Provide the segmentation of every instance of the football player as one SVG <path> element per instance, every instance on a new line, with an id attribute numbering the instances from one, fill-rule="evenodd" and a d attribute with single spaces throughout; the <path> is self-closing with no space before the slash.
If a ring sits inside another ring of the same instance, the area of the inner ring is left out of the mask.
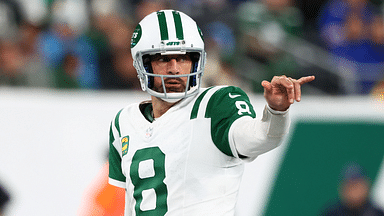
<path id="1" fill-rule="evenodd" d="M 131 40 L 131 51 L 142 89 L 150 94 L 151 100 L 129 105 L 119 111 L 111 123 L 110 130 L 109 183 L 125 189 L 125 215 L 220 215 L 234 215 L 237 196 L 243 172 L 244 162 L 252 161 L 259 155 L 277 147 L 288 130 L 290 121 L 288 114 L 290 105 L 301 98 L 301 85 L 314 80 L 314 76 L 303 77 L 297 80 L 286 76 L 276 76 L 269 82 L 263 80 L 264 94 L 267 103 L 261 119 L 256 120 L 256 114 L 248 97 L 239 87 L 229 86 L 216 86 L 208 88 L 200 88 L 206 57 L 202 33 L 193 19 L 181 12 L 173 10 L 162 10 L 148 15 L 137 25 Z"/>

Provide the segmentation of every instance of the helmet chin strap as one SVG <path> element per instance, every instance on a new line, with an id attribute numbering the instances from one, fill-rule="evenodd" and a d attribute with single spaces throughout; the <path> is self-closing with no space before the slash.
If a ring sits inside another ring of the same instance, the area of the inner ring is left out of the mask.
<path id="1" fill-rule="evenodd" d="M 167 98 L 158 98 L 166 102 L 170 103 L 174 103 L 178 102 L 184 98 L 173 99 Z"/>

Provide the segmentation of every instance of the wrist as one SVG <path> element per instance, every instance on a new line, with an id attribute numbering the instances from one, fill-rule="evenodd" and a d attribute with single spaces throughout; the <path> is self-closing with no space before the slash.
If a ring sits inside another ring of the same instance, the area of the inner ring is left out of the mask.
<path id="1" fill-rule="evenodd" d="M 280 115 L 285 114 L 289 111 L 289 107 L 285 109 L 282 110 L 276 109 L 272 107 L 268 104 L 267 103 L 267 108 L 272 114 L 276 114 Z"/>

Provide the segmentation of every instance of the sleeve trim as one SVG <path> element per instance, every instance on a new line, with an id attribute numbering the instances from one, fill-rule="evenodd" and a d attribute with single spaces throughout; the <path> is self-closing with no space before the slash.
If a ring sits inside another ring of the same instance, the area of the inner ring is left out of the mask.
<path id="1" fill-rule="evenodd" d="M 285 111 L 280 111 L 274 110 L 267 104 L 266 106 L 269 112 L 270 112 L 275 115 L 284 115 L 288 113 L 289 109 L 289 108 Z"/>
<path id="2" fill-rule="evenodd" d="M 126 186 L 125 182 L 123 182 L 110 178 L 108 179 L 108 183 L 114 186 L 122 188 L 126 188 Z"/>

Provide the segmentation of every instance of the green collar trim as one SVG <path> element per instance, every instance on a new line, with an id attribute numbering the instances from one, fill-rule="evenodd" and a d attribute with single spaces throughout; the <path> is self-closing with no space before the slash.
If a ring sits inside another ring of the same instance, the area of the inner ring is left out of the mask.
<path id="1" fill-rule="evenodd" d="M 153 108 L 152 103 L 148 103 L 147 105 L 146 103 L 143 111 L 143 114 L 146 119 L 152 123 L 154 120 L 154 118 L 152 114 L 153 112 Z"/>

